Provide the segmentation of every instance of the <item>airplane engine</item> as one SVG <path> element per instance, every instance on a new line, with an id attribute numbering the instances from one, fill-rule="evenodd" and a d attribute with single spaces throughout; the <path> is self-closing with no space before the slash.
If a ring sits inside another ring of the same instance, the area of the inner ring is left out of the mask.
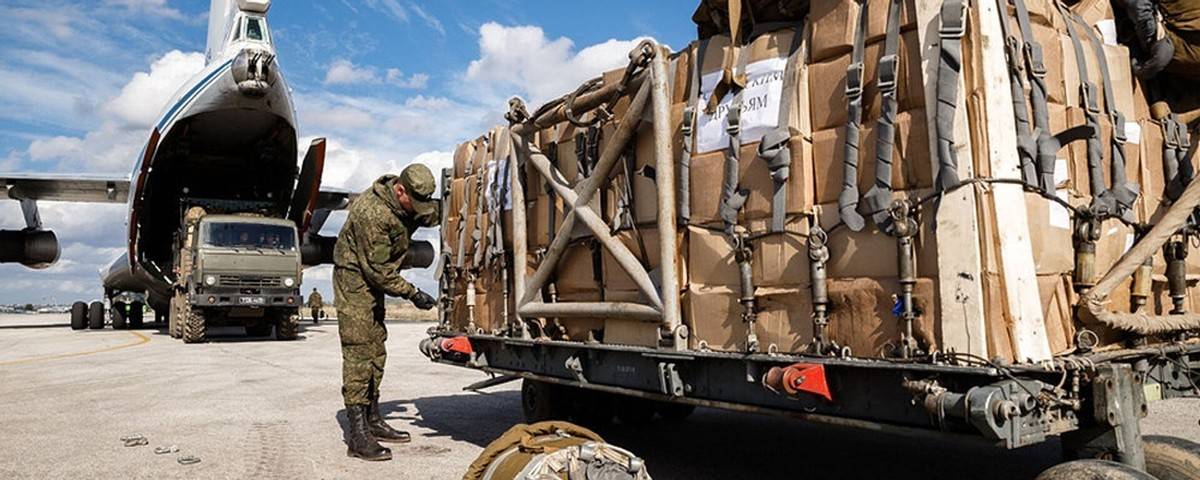
<path id="1" fill-rule="evenodd" d="M 41 269 L 47 268 L 58 260 L 61 251 L 55 232 L 47 230 L 0 230 L 0 263 L 20 263 L 30 268 Z"/>

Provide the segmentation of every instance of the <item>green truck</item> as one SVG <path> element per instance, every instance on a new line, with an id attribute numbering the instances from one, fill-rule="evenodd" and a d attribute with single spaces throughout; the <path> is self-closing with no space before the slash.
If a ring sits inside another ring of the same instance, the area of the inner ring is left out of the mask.
<path id="1" fill-rule="evenodd" d="M 302 265 L 296 225 L 289 220 L 246 215 L 207 215 L 200 209 L 194 209 L 186 215 L 186 226 L 179 250 L 179 275 L 171 305 L 168 326 L 171 336 L 192 343 L 204 341 L 208 327 L 216 326 L 243 326 L 248 336 L 268 336 L 272 334 L 279 340 L 293 340 L 298 336 L 299 308 L 304 303 L 300 292 Z"/>

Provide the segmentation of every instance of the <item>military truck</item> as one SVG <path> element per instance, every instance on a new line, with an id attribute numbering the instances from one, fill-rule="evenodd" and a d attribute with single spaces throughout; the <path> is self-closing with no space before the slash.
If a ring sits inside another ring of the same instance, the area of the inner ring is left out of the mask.
<path id="1" fill-rule="evenodd" d="M 170 335 L 190 343 L 203 342 L 208 328 L 214 326 L 243 326 L 248 336 L 268 336 L 273 333 L 278 340 L 293 340 L 298 336 L 299 309 L 303 302 L 300 292 L 302 265 L 295 224 L 289 220 L 249 215 L 209 215 L 196 206 L 185 215 L 186 225 L 179 250 L 180 270 L 171 304 L 168 325 Z"/>

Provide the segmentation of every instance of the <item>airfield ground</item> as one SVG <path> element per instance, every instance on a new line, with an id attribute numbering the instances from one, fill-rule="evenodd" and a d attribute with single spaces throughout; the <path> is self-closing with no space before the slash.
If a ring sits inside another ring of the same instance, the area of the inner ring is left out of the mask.
<path id="1" fill-rule="evenodd" d="M 429 363 L 415 348 L 429 323 L 390 323 L 389 358 L 383 389 L 383 410 L 390 421 L 413 432 L 413 443 L 394 448 L 394 462 L 368 463 L 346 458 L 343 441 L 344 413 L 339 392 L 341 362 L 335 323 L 305 327 L 300 341 L 282 342 L 246 338 L 236 329 L 217 329 L 211 343 L 187 346 L 154 329 L 131 331 L 70 331 L 66 315 L 0 315 L 0 479 L 82 478 L 455 479 L 490 440 L 521 419 L 518 384 L 508 384 L 485 394 L 462 392 L 461 387 L 483 378 L 478 372 Z M 1030 478 L 1053 462 L 1059 448 L 1053 443 L 1013 452 L 941 442 L 917 442 L 869 432 L 820 428 L 788 419 L 702 409 L 682 425 L 616 426 L 600 430 L 609 440 L 643 455 L 655 479 L 853 478 Z M 1200 399 L 1157 402 L 1142 427 L 1146 434 L 1169 434 L 1200 442 Z M 141 434 L 150 441 L 146 446 L 124 447 L 120 437 Z M 176 461 L 187 454 L 201 458 L 199 464 L 183 465 Z M 155 447 L 177 445 L 178 453 L 155 454 Z"/>

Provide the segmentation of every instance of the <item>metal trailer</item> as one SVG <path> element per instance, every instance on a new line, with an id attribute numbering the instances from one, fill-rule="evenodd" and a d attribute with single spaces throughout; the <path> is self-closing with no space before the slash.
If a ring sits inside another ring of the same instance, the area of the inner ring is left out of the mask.
<path id="1" fill-rule="evenodd" d="M 696 406 L 781 415 L 809 421 L 926 438 L 949 437 L 1014 449 L 1061 437 L 1067 458 L 1113 460 L 1140 470 L 1147 468 L 1139 425 L 1154 400 L 1200 395 L 1200 341 L 1195 332 L 1153 336 L 1134 347 L 1079 349 L 1073 354 L 1038 363 L 1012 364 L 951 352 L 922 354 L 896 359 L 856 359 L 822 347 L 813 354 L 729 353 L 688 349 L 687 330 L 680 317 L 679 280 L 676 276 L 676 189 L 657 188 L 660 267 L 653 278 L 622 243 L 616 240 L 589 203 L 634 134 L 644 109 L 649 109 L 655 138 L 658 184 L 675 185 L 670 141 L 665 49 L 647 40 L 631 54 L 631 74 L 624 85 L 604 85 L 547 105 L 531 117 L 517 101 L 508 117 L 517 157 L 537 169 L 570 209 L 533 275 L 515 275 L 512 281 L 516 310 L 502 331 L 465 333 L 449 328 L 447 292 L 443 290 L 442 321 L 419 348 L 435 362 L 475 369 L 495 376 L 466 389 L 480 389 L 522 378 L 522 405 L 528 420 L 537 421 L 561 414 L 563 404 L 611 394 L 679 405 L 683 415 Z M 576 225 L 585 227 L 635 281 L 648 303 L 592 302 L 587 303 L 545 302 L 539 292 L 544 288 Z M 572 114 L 589 111 L 625 89 L 635 92 L 626 115 L 591 174 L 573 189 L 565 184 L 562 174 L 525 137 Z M 660 340 L 657 348 L 546 339 L 535 334 L 545 318 L 617 317 L 659 324 Z M 1130 275 L 1124 264 L 1141 265 L 1141 258 L 1124 258 L 1093 290 L 1105 294 L 1084 299 L 1096 317 L 1111 316 L 1096 305 L 1111 290 L 1112 276 Z M 513 258 L 527 258 L 525 211 L 512 209 Z M 1126 257 L 1161 248 L 1159 227 L 1174 229 L 1165 217 Z M 1200 200 L 1199 181 L 1176 205 L 1189 212 Z M 511 188 L 512 205 L 525 205 L 523 188 Z M 443 289 L 454 272 L 443 257 Z M 520 168 L 510 168 L 510 182 L 518 186 Z M 813 318 L 817 339 L 821 342 L 822 318 Z"/>

